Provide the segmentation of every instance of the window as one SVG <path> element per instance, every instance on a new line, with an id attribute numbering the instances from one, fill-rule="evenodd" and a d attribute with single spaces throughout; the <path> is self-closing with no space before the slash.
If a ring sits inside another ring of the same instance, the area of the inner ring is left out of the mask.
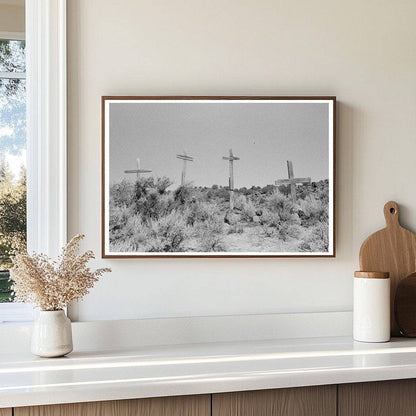
<path id="1" fill-rule="evenodd" d="M 66 242 L 66 0 L 48 0 L 48 2 L 38 1 L 25 1 L 25 25 L 26 39 L 20 34 L 0 33 L 0 37 L 13 51 L 5 51 L 3 59 L 9 63 L 7 67 L 3 62 L 0 72 L 0 115 L 0 157 L 4 156 L 13 166 L 12 170 L 16 175 L 13 186 L 21 185 L 18 209 L 25 210 L 23 198 L 27 199 L 27 216 L 18 216 L 27 222 L 26 233 L 28 250 L 40 252 L 55 257 Z M 3 300 L 0 304 L 0 323 L 28 322 L 34 318 L 34 311 L 32 305 L 3 301 L 10 298 L 8 283 L 3 278 L 0 282 Z M 24 178 L 19 184 L 19 172 L 27 149 L 26 165 L 27 169 L 27 192 L 23 192 L 24 186 Z M 5 109 L 13 113 L 12 122 L 7 125 L 2 120 Z M 22 220 L 15 234 L 24 240 L 25 228 Z M 8 144 L 9 148 L 6 152 L 5 134 L 9 136 Z M 24 118 L 18 118 L 23 113 L 27 113 L 26 124 Z M 10 211 L 17 211 L 17 205 L 13 205 Z M 27 139 L 19 141 L 18 137 Z M 3 257 L 7 260 L 7 253 Z"/>
<path id="2" fill-rule="evenodd" d="M 50 0 L 46 1 L 25 1 L 27 57 L 27 208 L 27 242 L 28 250 L 42 252 L 54 258 L 58 255 L 62 246 L 67 242 L 66 230 L 67 222 L 67 164 L 66 141 L 67 132 L 66 69 L 66 0 Z"/>
<path id="3" fill-rule="evenodd" d="M 20 35 L 16 34 L 12 39 L 9 33 L 7 39 L 0 35 L 0 303 L 12 302 L 8 269 L 11 265 L 10 256 L 15 246 L 26 244 L 26 67 L 25 42 Z"/>

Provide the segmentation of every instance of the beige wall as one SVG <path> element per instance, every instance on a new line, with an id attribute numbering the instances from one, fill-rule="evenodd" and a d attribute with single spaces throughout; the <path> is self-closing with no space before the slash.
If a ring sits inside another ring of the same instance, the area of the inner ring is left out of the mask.
<path id="1" fill-rule="evenodd" d="M 2 4 L 0 4 L 0 32 L 25 32 L 25 12 L 23 6 L 17 6 Z"/>
<path id="2" fill-rule="evenodd" d="M 416 47 L 416 1 L 358 0 L 342 1 L 332 0 L 176 0 L 166 1 L 118 0 L 68 0 L 69 200 L 69 235 L 81 232 L 87 235 L 85 246 L 100 254 L 100 96 L 113 94 L 152 95 L 230 95 L 234 94 L 281 95 L 337 95 L 339 102 L 338 111 L 337 259 L 247 259 L 97 260 L 96 264 L 112 266 L 113 273 L 105 277 L 79 307 L 79 320 L 199 315 L 351 310 L 351 277 L 358 262 L 358 249 L 364 237 L 384 225 L 382 206 L 387 201 L 394 198 L 402 205 L 403 223 L 416 231 L 416 200 L 414 158 L 416 151 Z"/>

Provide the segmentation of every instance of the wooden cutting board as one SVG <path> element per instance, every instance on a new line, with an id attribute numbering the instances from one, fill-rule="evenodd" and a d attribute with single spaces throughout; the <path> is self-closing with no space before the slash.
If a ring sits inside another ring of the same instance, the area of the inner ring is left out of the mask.
<path id="1" fill-rule="evenodd" d="M 381 271 L 390 273 L 391 287 L 391 334 L 394 336 L 400 335 L 400 331 L 395 319 L 394 310 L 394 303 L 396 291 L 399 281 L 416 271 L 416 235 L 400 225 L 399 218 L 399 207 L 396 202 L 390 201 L 385 204 L 384 209 L 384 214 L 386 222 L 386 228 L 378 231 L 367 238 L 363 243 L 360 250 L 360 267 L 362 271 Z"/>
<path id="2" fill-rule="evenodd" d="M 399 282 L 396 292 L 395 301 L 395 318 L 401 333 L 408 337 L 416 337 L 416 273 L 413 273 Z"/>

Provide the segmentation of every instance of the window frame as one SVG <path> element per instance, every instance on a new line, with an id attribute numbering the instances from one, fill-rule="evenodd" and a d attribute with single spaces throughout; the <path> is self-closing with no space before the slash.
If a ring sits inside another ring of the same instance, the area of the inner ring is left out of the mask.
<path id="1" fill-rule="evenodd" d="M 27 165 L 27 243 L 29 253 L 35 250 L 56 258 L 60 248 L 67 242 L 67 116 L 66 31 L 66 0 L 25 0 L 25 31 L 24 35 L 26 42 L 26 89 L 27 105 L 26 109 Z M 25 322 L 34 320 L 34 311 L 31 305 L 15 303 L 2 303 L 0 307 L 0 323 Z M 2 34 L 13 35 L 9 32 L 0 32 Z M 21 36 L 21 32 L 14 35 Z"/>
<path id="2" fill-rule="evenodd" d="M 7 40 L 25 40 L 25 32 L 16 32 L 4 31 L 0 31 L 0 39 Z"/>

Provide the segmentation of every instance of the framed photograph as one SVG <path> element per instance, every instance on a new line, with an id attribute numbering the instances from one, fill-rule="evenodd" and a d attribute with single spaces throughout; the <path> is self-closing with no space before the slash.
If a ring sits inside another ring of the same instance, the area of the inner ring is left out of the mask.
<path id="1" fill-rule="evenodd" d="M 139 257 L 335 257 L 335 141 L 336 97 L 251 97 L 227 96 L 167 97 L 102 96 L 102 256 L 106 258 Z"/>

